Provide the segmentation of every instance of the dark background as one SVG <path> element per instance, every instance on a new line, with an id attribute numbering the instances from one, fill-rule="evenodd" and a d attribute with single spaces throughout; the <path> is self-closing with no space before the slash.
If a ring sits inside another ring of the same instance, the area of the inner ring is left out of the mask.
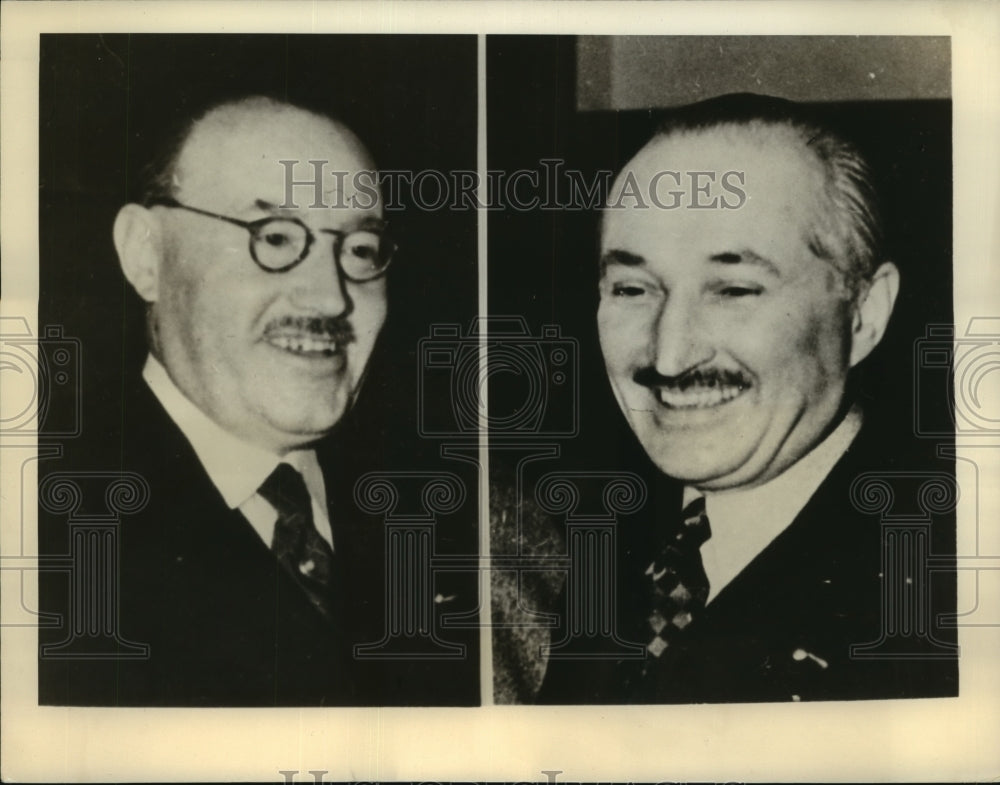
<path id="1" fill-rule="evenodd" d="M 886 337 L 861 368 L 859 393 L 868 414 L 899 434 L 912 436 L 915 385 L 914 342 L 925 335 L 926 325 L 952 323 L 952 229 L 951 102 L 947 100 L 895 100 L 817 103 L 809 106 L 854 141 L 870 161 L 881 197 L 888 257 L 897 263 L 902 275 L 901 290 Z M 522 314 L 535 335 L 544 324 L 560 324 L 564 336 L 577 338 L 580 350 L 580 435 L 562 441 L 562 459 L 566 466 L 651 469 L 620 414 L 605 373 L 596 331 L 598 235 L 598 210 L 557 211 L 498 210 L 489 214 L 489 306 L 491 314 Z M 577 111 L 576 38 L 569 36 L 489 36 L 487 45 L 488 154 L 490 170 L 541 169 L 542 158 L 562 158 L 567 169 L 579 169 L 588 177 L 601 168 L 617 171 L 642 147 L 670 110 Z M 491 409 L 513 411 L 524 394 L 524 384 L 509 374 L 497 374 L 490 390 Z M 938 380 L 935 387 L 923 390 L 922 404 L 937 410 L 937 421 L 948 421 L 946 386 Z M 567 405 L 557 389 L 548 398 L 555 407 Z"/>
<path id="2" fill-rule="evenodd" d="M 368 145 L 381 169 L 476 169 L 476 40 L 470 36 L 284 35 L 42 35 L 40 71 L 40 325 L 62 324 L 65 335 L 81 339 L 84 436 L 113 427 L 122 375 L 141 366 L 146 352 L 142 303 L 121 274 L 112 242 L 112 226 L 117 209 L 135 196 L 136 176 L 158 139 L 173 123 L 211 102 L 248 93 L 264 93 L 328 113 L 343 120 Z M 408 203 L 406 190 L 400 192 L 404 209 L 386 214 L 400 250 L 389 273 L 389 317 L 354 414 L 370 437 L 362 445 L 383 468 L 412 463 L 412 456 L 396 447 L 406 441 L 411 449 L 437 449 L 406 436 L 416 436 L 417 341 L 437 322 L 469 323 L 477 305 L 476 211 L 423 210 Z"/>
<path id="3" fill-rule="evenodd" d="M 78 379 L 51 385 L 40 441 L 60 444 L 62 455 L 42 463 L 40 482 L 51 472 L 129 470 L 122 451 L 122 410 L 146 357 L 144 305 L 122 276 L 112 241 L 112 226 L 118 209 L 136 196 L 137 174 L 163 134 L 181 119 L 220 99 L 262 93 L 335 116 L 352 128 L 369 147 L 379 168 L 402 170 L 476 170 L 477 139 L 476 40 L 474 36 L 280 35 L 58 35 L 40 36 L 40 269 L 39 324 L 58 327 L 79 348 Z M 339 524 L 366 526 L 377 549 L 383 520 L 358 514 L 352 495 L 355 480 L 370 471 L 453 472 L 465 485 L 464 503 L 453 513 L 436 517 L 434 555 L 457 556 L 472 569 L 444 576 L 462 584 L 462 592 L 446 592 L 435 575 L 436 590 L 462 597 L 450 611 L 475 616 L 478 548 L 478 475 L 474 464 L 440 457 L 440 442 L 418 434 L 418 340 L 429 335 L 433 323 L 469 324 L 477 311 L 477 211 L 423 210 L 401 191 L 402 209 L 386 213 L 399 250 L 388 275 L 389 316 L 372 356 L 365 384 L 357 403 L 319 449 L 328 473 L 327 493 Z M 376 702 L 466 704 L 478 702 L 478 629 L 437 630 L 445 640 L 467 645 L 464 662 L 416 663 L 404 681 L 412 693 L 385 695 Z M 40 516 L 40 554 L 59 556 L 69 551 L 66 516 Z M 359 601 L 382 604 L 376 587 L 369 593 L 357 588 Z M 60 583 L 50 590 L 49 599 L 65 596 L 67 589 Z M 427 406 L 447 406 L 447 399 L 432 398 Z M 371 581 L 382 582 L 381 572 L 373 568 Z M 79 402 L 78 429 L 71 426 Z M 434 666 L 445 670 L 436 677 L 429 675 Z"/>

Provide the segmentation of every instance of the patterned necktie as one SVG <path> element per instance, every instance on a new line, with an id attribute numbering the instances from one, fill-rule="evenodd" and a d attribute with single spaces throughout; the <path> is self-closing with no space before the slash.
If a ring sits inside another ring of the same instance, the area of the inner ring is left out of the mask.
<path id="1" fill-rule="evenodd" d="M 278 561 L 305 593 L 315 608 L 329 621 L 334 621 L 334 604 L 331 587 L 334 571 L 334 554 L 332 548 L 316 529 L 312 513 L 311 499 L 301 474 L 287 463 L 280 463 L 260 487 L 259 494 L 278 511 L 271 547 Z"/>
<path id="2" fill-rule="evenodd" d="M 650 612 L 647 618 L 646 639 L 647 657 L 643 664 L 643 677 L 656 669 L 665 658 L 664 652 L 682 645 L 685 630 L 705 607 L 709 590 L 709 583 L 703 567 L 699 548 L 711 535 L 704 497 L 699 497 L 683 509 L 681 527 L 672 532 L 671 537 L 660 549 L 646 570 L 643 579 L 650 602 Z"/>

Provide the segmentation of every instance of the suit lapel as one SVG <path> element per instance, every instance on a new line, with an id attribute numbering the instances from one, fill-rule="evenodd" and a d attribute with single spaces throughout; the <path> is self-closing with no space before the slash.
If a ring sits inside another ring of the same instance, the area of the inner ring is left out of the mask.
<path id="1" fill-rule="evenodd" d="M 122 454 L 125 467 L 146 477 L 151 487 L 148 508 L 123 528 L 123 579 L 130 585 L 127 619 L 156 643 L 152 657 L 166 668 L 184 662 L 191 666 L 186 685 L 173 685 L 181 694 L 187 687 L 197 696 L 222 696 L 225 702 L 338 702 L 337 690 L 331 695 L 330 675 L 339 669 L 343 677 L 342 644 L 325 624 L 293 581 L 279 568 L 273 555 L 240 512 L 228 508 L 189 444 L 142 381 L 123 414 L 126 438 Z"/>

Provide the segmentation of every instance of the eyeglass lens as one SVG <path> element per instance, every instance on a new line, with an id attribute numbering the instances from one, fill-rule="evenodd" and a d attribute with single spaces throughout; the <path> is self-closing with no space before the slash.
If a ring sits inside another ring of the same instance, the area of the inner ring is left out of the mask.
<path id="1" fill-rule="evenodd" d="M 286 268 L 301 260 L 309 241 L 307 229 L 298 223 L 281 219 L 276 219 L 261 225 L 254 236 L 254 252 L 258 262 L 265 267 L 276 270 Z M 350 279 L 365 280 L 378 276 L 385 268 L 391 259 L 392 244 L 374 231 L 355 231 L 346 235 L 340 244 L 339 261 L 344 274 Z"/>

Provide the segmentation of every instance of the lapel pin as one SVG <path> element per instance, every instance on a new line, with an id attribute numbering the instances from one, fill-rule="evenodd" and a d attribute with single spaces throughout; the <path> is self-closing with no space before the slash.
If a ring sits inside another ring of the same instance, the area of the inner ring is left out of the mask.
<path id="1" fill-rule="evenodd" d="M 828 662 L 821 658 L 801 648 L 797 648 L 792 654 L 792 658 L 796 661 L 802 661 L 808 658 L 817 663 L 820 667 L 824 669 L 828 668 Z"/>

